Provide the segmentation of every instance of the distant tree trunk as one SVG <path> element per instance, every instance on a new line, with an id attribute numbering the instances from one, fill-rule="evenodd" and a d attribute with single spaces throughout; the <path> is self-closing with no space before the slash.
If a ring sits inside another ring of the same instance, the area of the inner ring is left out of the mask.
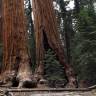
<path id="1" fill-rule="evenodd" d="M 57 1 L 58 5 L 59 4 L 61 12 L 61 15 L 59 14 L 61 17 L 63 21 L 63 31 L 61 33 L 62 38 L 64 43 L 64 47 L 66 51 L 65 52 L 66 60 L 69 65 L 71 62 L 71 58 L 70 49 L 71 35 L 69 34 L 73 33 L 71 24 L 72 24 L 71 20 L 72 22 L 71 13 L 71 12 L 66 10 L 66 5 L 64 0 L 60 0 L 60 2 Z M 62 21 L 61 20 L 61 22 L 62 22 Z"/>
<path id="2" fill-rule="evenodd" d="M 66 16 L 64 23 L 65 27 L 64 25 L 65 29 L 64 27 L 65 31 L 64 29 L 65 33 L 64 31 L 65 35 L 65 40 L 66 46 L 65 44 L 66 48 L 66 53 L 67 61 L 70 65 L 71 64 L 71 60 L 70 47 L 70 41 L 71 43 L 70 38 L 71 40 L 70 35 L 70 30 L 71 32 L 70 27 L 69 20 L 69 16 Z"/>
<path id="3" fill-rule="evenodd" d="M 37 74 L 37 77 L 39 77 L 39 79 L 43 78 L 44 70 L 43 60 L 44 58 L 44 52 L 46 49 L 46 45 L 45 47 L 44 41 L 46 40 L 48 44 L 47 44 L 56 54 L 61 64 L 63 64 L 65 68 L 65 72 L 68 80 L 69 82 L 68 87 L 76 87 L 76 81 L 75 74 L 70 64 L 67 64 L 65 60 L 63 47 L 61 43 L 59 33 L 57 31 L 57 27 L 56 20 L 53 7 L 53 1 L 51 0 L 33 0 L 32 4 L 33 4 L 34 21 L 35 28 L 36 44 L 36 53 L 37 61 L 36 59 L 37 63 L 36 61 L 37 65 L 37 71 L 36 69 Z"/>
<path id="4" fill-rule="evenodd" d="M 78 14 L 80 11 L 80 0 L 74 0 L 75 4 L 75 12 Z"/>
<path id="5" fill-rule="evenodd" d="M 13 78 L 18 78 L 19 82 L 19 87 L 22 87 L 24 83 L 29 81 L 30 83 L 31 79 L 31 75 L 32 75 L 29 63 L 28 49 L 27 46 L 27 34 L 25 22 L 24 9 L 24 0 L 2 0 L 3 8 L 3 42 L 4 46 L 2 47 L 4 47 L 3 54 L 3 65 L 1 73 L 1 78 L 5 84 L 9 84 L 5 86 L 13 86 L 11 85 L 15 82 L 12 82 Z"/>
<path id="6" fill-rule="evenodd" d="M 34 27 L 32 15 L 32 10 L 31 1 L 29 0 L 24 0 L 25 4 L 25 14 L 27 18 L 27 25 L 28 37 L 28 41 L 29 45 L 28 43 L 29 47 L 29 48 L 30 53 L 29 51 L 30 55 L 31 58 L 30 58 L 32 65 L 32 69 L 35 70 L 35 64 L 36 66 L 35 62 L 36 64 L 35 53 L 36 53 L 35 50 L 35 44 L 34 31 Z"/>

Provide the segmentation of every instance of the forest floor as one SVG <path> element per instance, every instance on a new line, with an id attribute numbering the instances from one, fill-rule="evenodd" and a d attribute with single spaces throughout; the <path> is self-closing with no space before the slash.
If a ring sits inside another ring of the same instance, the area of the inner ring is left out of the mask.
<path id="1" fill-rule="evenodd" d="M 8 88 L 0 88 L 1 92 L 0 90 L 0 96 L 96 96 L 96 89 L 88 90 L 89 89 L 84 89 L 76 90 L 78 89 L 74 90 L 76 89 L 72 90 L 74 89 L 67 89 L 55 88 L 41 89 L 43 88 L 39 89 L 38 88 L 34 89 L 24 89 L 20 88 L 22 89 L 14 88 L 15 89 L 11 88 L 10 89 Z M 6 94 L 8 95 L 3 95 Z"/>

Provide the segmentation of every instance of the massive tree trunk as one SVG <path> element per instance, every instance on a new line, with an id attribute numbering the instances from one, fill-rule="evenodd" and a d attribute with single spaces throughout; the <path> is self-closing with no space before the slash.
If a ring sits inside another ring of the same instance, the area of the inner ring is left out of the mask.
<path id="1" fill-rule="evenodd" d="M 0 0 L 0 44 L 2 40 L 2 0 Z"/>
<path id="2" fill-rule="evenodd" d="M 44 52 L 44 48 L 46 51 L 46 47 L 44 43 L 45 38 L 47 42 L 48 43 L 50 48 L 53 49 L 53 50 L 56 54 L 61 64 L 63 64 L 65 68 L 65 72 L 68 80 L 69 82 L 68 86 L 71 87 L 76 87 L 76 81 L 75 74 L 70 64 L 67 64 L 65 60 L 63 47 L 61 43 L 59 33 L 58 34 L 57 30 L 56 26 L 57 28 L 56 20 L 53 7 L 53 3 L 52 1 L 54 0 L 33 0 L 32 4 L 33 4 L 34 21 L 35 28 L 36 44 L 36 57 L 37 61 L 36 59 L 37 63 L 36 61 L 37 66 L 36 73 L 38 78 L 41 79 L 43 78 L 44 68 L 43 69 L 44 64 L 43 66 Z"/>
<path id="3" fill-rule="evenodd" d="M 2 0 L 0 0 L 0 72 L 1 72 L 2 60 Z"/>
<path id="4" fill-rule="evenodd" d="M 31 75 L 32 75 L 29 63 L 28 49 L 27 46 L 27 34 L 25 21 L 24 8 L 24 0 L 2 0 L 3 10 L 3 40 L 4 47 L 3 54 L 3 65 L 1 73 L 1 78 L 5 84 L 9 84 L 11 86 L 13 85 L 15 80 L 14 79 L 14 78 L 19 80 L 19 87 L 22 87 L 25 83 L 26 82 L 31 81 Z"/>

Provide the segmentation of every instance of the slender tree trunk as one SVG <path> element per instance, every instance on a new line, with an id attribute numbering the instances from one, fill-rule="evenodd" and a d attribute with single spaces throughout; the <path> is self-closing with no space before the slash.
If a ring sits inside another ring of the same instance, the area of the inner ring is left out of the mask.
<path id="1" fill-rule="evenodd" d="M 76 87 L 76 81 L 75 74 L 71 66 L 69 65 L 71 64 L 67 64 L 65 60 L 63 47 L 61 43 L 59 33 L 57 31 L 57 27 L 56 20 L 53 7 L 53 3 L 52 0 L 33 0 L 32 4 L 33 4 L 34 21 L 35 28 L 36 44 L 36 53 L 37 61 L 36 59 L 37 63 L 36 61 L 37 65 L 37 71 L 36 69 L 37 74 L 37 77 L 39 77 L 39 79 L 43 78 L 44 68 L 43 69 L 44 64 L 43 66 L 44 52 L 44 38 L 46 35 L 46 38 L 51 49 L 52 48 L 53 50 L 56 54 L 57 55 L 60 62 L 60 63 L 64 65 L 67 78 L 69 82 L 68 86 L 72 87 Z"/>
<path id="2" fill-rule="evenodd" d="M 80 0 L 74 0 L 75 6 L 75 12 L 78 14 L 80 11 Z"/>
<path id="3" fill-rule="evenodd" d="M 27 18 L 27 25 L 28 37 L 28 41 L 29 45 L 28 43 L 29 47 L 29 52 L 30 50 L 29 54 L 30 52 L 30 58 L 32 65 L 33 72 L 35 69 L 35 64 L 36 66 L 35 62 L 36 64 L 35 54 L 36 56 L 35 52 L 36 54 L 35 49 L 35 44 L 34 31 L 34 27 L 32 15 L 32 10 L 31 1 L 29 0 L 24 0 L 25 4 L 25 14 Z"/>
<path id="4" fill-rule="evenodd" d="M 27 46 L 27 34 L 25 21 L 24 8 L 24 0 L 2 0 L 3 8 L 3 42 L 4 46 L 2 47 L 4 47 L 3 54 L 3 65 L 1 74 L 1 78 L 6 85 L 7 83 L 11 86 L 13 85 L 11 84 L 15 82 L 13 82 L 12 82 L 14 77 L 18 78 L 19 82 L 19 87 L 22 87 L 27 81 L 31 82 L 31 75 L 32 75 L 29 63 L 28 49 Z"/>

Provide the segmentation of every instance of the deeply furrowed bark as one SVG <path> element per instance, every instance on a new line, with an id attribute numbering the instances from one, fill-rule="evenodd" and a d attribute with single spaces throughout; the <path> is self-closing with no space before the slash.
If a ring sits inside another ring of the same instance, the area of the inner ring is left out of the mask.
<path id="1" fill-rule="evenodd" d="M 0 0 L 0 43 L 2 40 L 2 0 Z"/>
<path id="2" fill-rule="evenodd" d="M 43 69 L 44 64 L 43 66 L 44 52 L 44 44 L 43 40 L 45 35 L 48 41 L 49 46 L 51 47 L 56 54 L 57 55 L 59 60 L 61 64 L 63 64 L 65 68 L 65 72 L 68 80 L 69 82 L 68 87 L 76 87 L 76 81 L 75 74 L 70 64 L 67 64 L 65 60 L 63 47 L 61 43 L 59 33 L 58 34 L 57 30 L 56 26 L 57 28 L 56 20 L 53 8 L 52 0 L 33 0 L 32 5 L 33 3 L 32 7 L 33 5 L 34 22 L 35 29 L 36 43 L 36 57 L 37 61 L 36 59 L 37 63 L 36 61 L 37 67 L 36 71 L 37 76 L 39 79 L 43 78 L 44 68 Z"/>
<path id="3" fill-rule="evenodd" d="M 4 47 L 3 54 L 3 65 L 1 73 L 1 78 L 5 84 L 9 83 L 10 81 L 12 84 L 12 80 L 14 76 L 19 79 L 20 84 L 19 82 L 19 87 L 22 87 L 23 86 L 23 82 L 27 81 L 31 81 L 31 75 L 32 75 L 29 63 L 28 49 L 27 46 L 27 35 L 25 23 L 24 6 L 24 0 L 2 0 L 3 10 L 3 40 Z"/>

